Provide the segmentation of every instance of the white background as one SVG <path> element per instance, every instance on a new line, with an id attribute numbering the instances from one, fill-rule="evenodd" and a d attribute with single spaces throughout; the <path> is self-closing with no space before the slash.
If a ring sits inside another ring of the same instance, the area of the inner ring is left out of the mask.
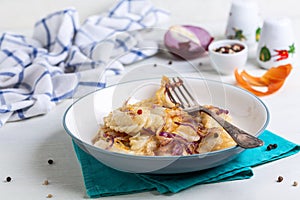
<path id="1" fill-rule="evenodd" d="M 32 200 L 39 199 L 45 199 L 48 193 L 53 194 L 53 199 L 86 199 L 85 192 L 80 169 L 73 151 L 70 139 L 64 131 L 61 122 L 62 116 L 70 101 L 64 101 L 46 115 L 19 122 L 6 124 L 0 131 L 0 199 L 28 199 Z M 300 154 L 284 159 L 254 168 L 254 177 L 248 180 L 237 181 L 196 186 L 176 194 L 170 195 L 160 195 L 155 192 L 150 192 L 104 198 L 103 199 L 207 199 L 213 200 L 240 199 L 281 199 L 290 200 L 299 199 L 300 193 L 300 186 L 296 187 L 291 186 L 294 180 L 300 182 Z M 110 0 L 0 0 L 0 31 L 10 31 L 29 34 L 35 22 L 49 13 L 72 6 L 78 10 L 81 21 L 92 15 L 100 13 L 106 10 L 116 1 Z M 226 23 L 231 1 L 226 0 L 152 0 L 156 6 L 169 10 L 172 14 L 169 24 L 193 24 L 205 27 L 216 37 L 222 37 L 225 31 Z M 275 94 L 261 98 L 270 109 L 271 119 L 268 129 L 290 140 L 300 144 L 299 114 L 300 90 L 300 71 L 298 65 L 294 65 L 294 69 L 282 89 Z M 300 29 L 300 11 L 299 2 L 295 0 L 264 0 L 258 2 L 262 18 L 276 16 L 286 16 L 291 17 L 296 35 L 299 41 Z M 251 58 L 248 64 L 255 73 L 263 72 Z M 275 181 L 280 174 L 284 177 L 284 181 L 280 184 Z M 6 176 L 10 176 L 14 179 L 9 183 L 2 182 Z M 55 161 L 54 165 L 46 164 L 49 157 Z M 234 82 L 232 77 L 224 77 L 224 81 Z M 51 182 L 47 187 L 41 184 L 47 179 Z"/>

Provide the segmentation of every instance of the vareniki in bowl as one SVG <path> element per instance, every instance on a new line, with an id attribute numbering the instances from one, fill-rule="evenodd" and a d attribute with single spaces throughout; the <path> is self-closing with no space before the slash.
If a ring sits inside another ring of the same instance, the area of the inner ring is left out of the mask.
<path id="1" fill-rule="evenodd" d="M 222 74 L 227 75 L 233 74 L 235 68 L 242 68 L 245 64 L 247 60 L 248 52 L 248 48 L 246 44 L 240 41 L 236 40 L 217 40 L 219 41 L 212 42 L 208 48 L 209 50 L 209 57 L 212 65 L 214 69 L 218 72 Z"/>
<path id="2" fill-rule="evenodd" d="M 211 152 L 181 156 L 144 156 L 113 152 L 93 145 L 93 140 L 98 131 L 101 124 L 103 124 L 103 117 L 108 115 L 111 111 L 119 107 L 131 96 L 137 85 L 141 86 L 144 85 L 145 90 L 140 90 L 134 98 L 139 99 L 149 96 L 159 87 L 160 79 L 156 78 L 133 81 L 120 84 L 102 89 L 89 94 L 80 99 L 70 106 L 65 113 L 63 121 L 65 129 L 77 145 L 86 152 L 94 157 L 104 164 L 117 170 L 134 173 L 142 173 L 163 174 L 182 173 L 203 170 L 223 164 L 233 159 L 239 153 L 244 150 L 237 146 Z M 183 78 L 185 82 L 189 85 L 194 95 L 202 105 L 212 105 L 229 110 L 233 123 L 239 127 L 256 136 L 262 133 L 265 129 L 269 120 L 269 114 L 267 109 L 263 102 L 250 93 L 237 87 L 219 82 L 206 80 L 197 78 Z"/>

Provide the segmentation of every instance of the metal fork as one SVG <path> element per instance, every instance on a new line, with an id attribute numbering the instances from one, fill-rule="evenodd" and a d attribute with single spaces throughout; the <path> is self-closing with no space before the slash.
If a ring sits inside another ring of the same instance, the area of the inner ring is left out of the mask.
<path id="1" fill-rule="evenodd" d="M 198 112 L 204 112 L 210 116 L 224 128 L 224 129 L 240 147 L 247 149 L 248 148 L 253 148 L 258 147 L 263 145 L 264 143 L 263 141 L 241 129 L 230 123 L 213 112 L 205 107 L 201 106 L 195 99 L 183 83 L 183 80 L 177 77 L 177 82 L 175 78 L 170 79 L 170 85 L 166 86 L 166 91 L 171 101 L 176 104 L 182 108 L 187 112 L 192 115 L 196 114 Z"/>

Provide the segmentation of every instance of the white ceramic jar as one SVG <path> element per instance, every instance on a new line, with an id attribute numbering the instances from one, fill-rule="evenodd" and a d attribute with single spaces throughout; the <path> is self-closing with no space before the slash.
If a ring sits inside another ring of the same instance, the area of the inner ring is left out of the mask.
<path id="1" fill-rule="evenodd" d="M 288 64 L 293 64 L 294 59 L 295 55 L 295 40 L 291 20 L 285 17 L 279 17 L 277 18 L 273 18 L 265 19 L 263 25 L 258 46 L 256 55 L 257 61 L 261 67 L 267 69 L 281 65 Z"/>
<path id="2" fill-rule="evenodd" d="M 233 0 L 231 6 L 228 18 L 227 25 L 225 33 L 226 38 L 229 39 L 236 39 L 244 42 L 248 45 L 256 44 L 258 39 L 257 37 L 259 33 L 260 32 L 256 32 L 259 30 L 259 10 L 256 1 L 252 0 Z"/>

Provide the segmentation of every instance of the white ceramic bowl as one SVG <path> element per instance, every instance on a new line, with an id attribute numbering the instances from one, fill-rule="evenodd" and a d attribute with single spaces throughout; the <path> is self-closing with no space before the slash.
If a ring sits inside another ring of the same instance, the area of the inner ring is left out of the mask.
<path id="1" fill-rule="evenodd" d="M 219 40 L 211 43 L 208 48 L 210 61 L 214 69 L 218 72 L 225 75 L 229 75 L 234 73 L 234 69 L 237 68 L 243 68 L 247 61 L 248 52 L 248 48 L 246 44 L 238 40 Z M 233 44 L 238 44 L 244 46 L 244 48 L 242 51 L 231 54 L 227 54 L 216 52 L 215 50 L 220 47 L 228 45 L 232 45 Z"/>
<path id="2" fill-rule="evenodd" d="M 217 151 L 200 154 L 185 156 L 139 156 L 117 153 L 102 149 L 92 145 L 92 140 L 98 132 L 99 125 L 103 123 L 103 116 L 106 116 L 111 110 L 121 106 L 123 102 L 131 96 L 133 91 L 139 86 L 143 86 L 143 90 L 139 90 L 136 94 L 135 99 L 149 97 L 159 87 L 160 79 L 155 78 L 143 80 L 132 81 L 105 88 L 94 92 L 87 95 L 78 100 L 67 109 L 64 115 L 63 124 L 66 131 L 80 148 L 100 161 L 104 164 L 118 170 L 127 172 L 138 173 L 168 174 L 189 172 L 203 170 L 223 164 L 233 159 L 237 155 L 245 149 L 237 146 Z M 265 129 L 269 120 L 269 113 L 267 108 L 260 99 L 248 92 L 232 85 L 196 78 L 183 78 L 190 87 L 195 97 L 202 104 L 211 104 L 228 110 L 233 119 L 234 124 L 243 129 L 256 136 L 260 135 Z"/>

